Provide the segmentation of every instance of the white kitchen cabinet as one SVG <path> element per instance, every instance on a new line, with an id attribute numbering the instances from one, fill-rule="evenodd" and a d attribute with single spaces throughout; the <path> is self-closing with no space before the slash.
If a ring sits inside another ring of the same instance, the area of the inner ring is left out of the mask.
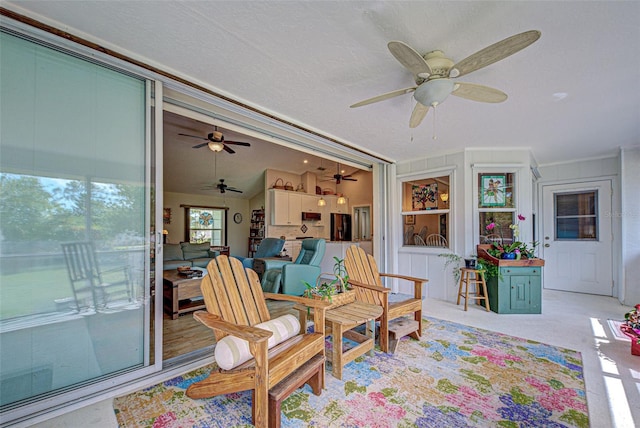
<path id="1" fill-rule="evenodd" d="M 327 231 L 326 235 L 327 235 L 328 238 L 328 232 L 329 228 L 330 224 L 330 208 L 328 204 L 326 205 L 317 207 L 321 215 L 321 220 L 317 222 L 316 226 L 324 227 L 326 226 L 325 230 Z"/>
<path id="2" fill-rule="evenodd" d="M 303 212 L 321 212 L 320 208 L 318 204 L 319 197 L 314 195 L 301 193 L 301 207 Z"/>
<path id="3" fill-rule="evenodd" d="M 276 190 L 271 189 L 271 225 L 297 226 L 302 224 L 301 215 L 302 211 L 301 204 L 301 193 Z"/>

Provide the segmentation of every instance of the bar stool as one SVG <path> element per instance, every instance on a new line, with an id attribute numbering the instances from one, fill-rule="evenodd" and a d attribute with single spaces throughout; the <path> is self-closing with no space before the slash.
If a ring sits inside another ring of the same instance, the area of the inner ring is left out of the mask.
<path id="1" fill-rule="evenodd" d="M 460 303 L 460 299 L 462 296 L 465 300 L 464 310 L 467 311 L 468 307 L 468 299 L 484 300 L 486 311 L 490 311 L 490 306 L 484 274 L 483 270 L 467 268 L 460 268 L 461 273 L 457 301 L 458 306 Z M 475 285 L 475 292 L 476 296 L 469 296 L 469 285 Z M 464 286 L 464 292 L 463 289 L 463 284 Z"/>

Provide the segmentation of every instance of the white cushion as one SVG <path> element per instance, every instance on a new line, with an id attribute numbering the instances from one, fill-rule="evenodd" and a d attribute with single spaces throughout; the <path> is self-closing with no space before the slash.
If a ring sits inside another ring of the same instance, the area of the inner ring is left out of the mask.
<path id="1" fill-rule="evenodd" d="M 232 369 L 253 358 L 249 350 L 249 346 L 247 341 L 233 336 L 226 336 L 216 344 L 214 352 L 215 360 L 220 368 L 226 370 Z M 256 324 L 255 327 L 273 332 L 273 334 L 268 340 L 268 349 L 300 333 L 300 324 L 298 319 L 294 315 L 288 314 L 260 324 Z"/>

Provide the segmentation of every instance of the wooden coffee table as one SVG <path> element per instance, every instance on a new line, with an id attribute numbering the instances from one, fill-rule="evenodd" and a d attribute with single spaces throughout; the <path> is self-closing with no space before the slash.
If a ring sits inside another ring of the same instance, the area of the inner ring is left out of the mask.
<path id="1" fill-rule="evenodd" d="M 177 269 L 163 271 L 163 285 L 164 307 L 165 312 L 173 319 L 177 319 L 180 314 L 186 313 L 205 308 L 204 300 L 200 298 L 202 295 L 200 287 L 202 277 L 194 278 L 189 278 L 179 274 Z"/>

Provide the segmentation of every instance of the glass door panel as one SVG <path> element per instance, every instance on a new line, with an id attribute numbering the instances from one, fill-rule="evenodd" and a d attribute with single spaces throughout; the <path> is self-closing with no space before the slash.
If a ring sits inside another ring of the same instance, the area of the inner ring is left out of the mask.
<path id="1" fill-rule="evenodd" d="M 586 192 L 555 194 L 555 224 L 556 240 L 598 240 L 597 213 L 597 191 L 588 191 Z"/>
<path id="2" fill-rule="evenodd" d="M 0 289 L 0 407 L 3 412 L 44 396 L 49 397 L 87 386 L 149 364 L 148 306 L 149 236 L 149 163 L 147 109 L 149 96 L 145 81 L 6 33 L 1 33 L 1 80 L 2 108 L 0 112 Z"/>

